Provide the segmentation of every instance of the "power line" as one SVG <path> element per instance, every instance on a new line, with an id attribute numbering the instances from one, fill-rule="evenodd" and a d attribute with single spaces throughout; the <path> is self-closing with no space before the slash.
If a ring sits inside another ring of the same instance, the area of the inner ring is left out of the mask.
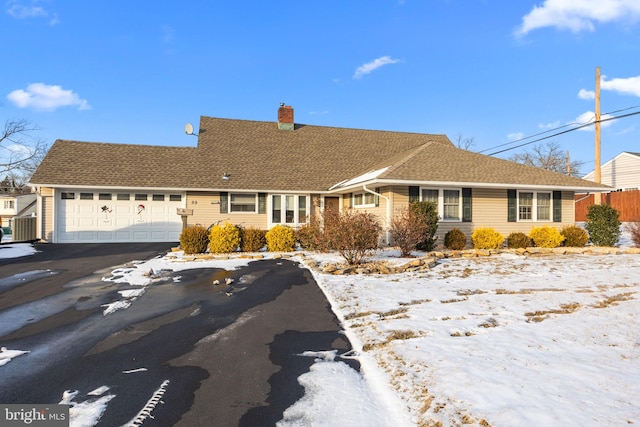
<path id="1" fill-rule="evenodd" d="M 491 150 L 510 145 L 551 132 L 571 126 L 579 125 L 578 127 L 570 129 L 570 130 L 558 133 L 550 136 L 551 137 L 567 133 L 573 130 L 577 130 L 596 123 L 592 121 L 595 116 L 587 122 L 581 123 L 574 122 L 541 132 L 501 144 L 479 151 L 480 154 L 485 152 Z M 601 116 L 614 114 L 619 112 L 626 111 L 633 109 L 640 108 L 640 105 L 636 105 L 624 108 L 601 114 Z M 627 117 L 627 115 L 617 117 L 604 119 L 599 120 L 601 123 L 605 121 L 612 120 L 618 118 Z M 529 144 L 527 143 L 512 147 L 514 149 Z M 495 154 L 510 150 L 511 148 L 493 153 L 488 155 Z M 536 142 L 549 138 L 542 138 L 529 143 Z"/>
<path id="2" fill-rule="evenodd" d="M 594 120 L 593 122 L 589 122 L 570 129 L 547 136 L 512 147 L 502 150 L 498 151 L 488 154 L 488 155 L 492 156 L 498 154 L 518 148 L 528 145 L 563 134 L 578 130 L 585 127 L 590 126 L 596 123 Z M 599 120 L 599 123 L 615 120 L 631 116 L 640 114 L 640 111 L 635 112 L 613 117 L 608 117 L 604 119 Z M 530 137 L 520 139 L 521 140 L 532 138 Z M 536 135 L 539 135 L 548 132 L 544 132 Z M 501 146 L 497 146 L 493 148 L 498 148 Z M 501 145 L 504 146 L 505 144 Z"/>

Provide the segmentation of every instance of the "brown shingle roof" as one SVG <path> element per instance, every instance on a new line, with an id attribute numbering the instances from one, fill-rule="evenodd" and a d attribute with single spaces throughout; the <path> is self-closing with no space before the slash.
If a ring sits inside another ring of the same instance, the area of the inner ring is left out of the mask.
<path id="1" fill-rule="evenodd" d="M 430 144 L 425 144 L 398 162 L 389 164 L 390 168 L 378 177 L 381 179 L 450 182 L 473 184 L 481 183 L 488 184 L 551 186 L 573 188 L 598 187 L 599 185 L 592 182 L 558 173 L 552 172 L 506 160 L 492 157 L 457 148 L 452 145 L 445 146 Z M 606 185 L 601 189 L 608 189 Z"/>
<path id="2" fill-rule="evenodd" d="M 515 183 L 586 187 L 589 182 L 556 174 L 455 148 L 445 135 L 437 135 L 328 127 L 295 124 L 295 130 L 280 130 L 275 122 L 265 122 L 201 117 L 197 148 L 94 143 L 57 140 L 30 181 L 34 184 L 60 186 L 140 187 L 155 188 L 278 191 L 325 191 L 339 182 L 353 178 L 373 169 L 391 166 L 380 178 L 398 180 L 487 183 Z M 231 178 L 227 181 L 220 179 L 225 172 Z"/>

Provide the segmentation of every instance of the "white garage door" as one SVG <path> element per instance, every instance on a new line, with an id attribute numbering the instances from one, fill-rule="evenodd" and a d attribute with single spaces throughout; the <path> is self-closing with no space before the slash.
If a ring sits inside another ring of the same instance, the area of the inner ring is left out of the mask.
<path id="1" fill-rule="evenodd" d="M 57 192 L 56 199 L 57 208 L 56 241 L 60 243 L 117 242 L 177 242 L 182 228 L 181 218 L 176 212 L 176 208 L 184 207 L 185 195 L 176 193 L 92 192 L 84 190 L 66 190 Z"/>

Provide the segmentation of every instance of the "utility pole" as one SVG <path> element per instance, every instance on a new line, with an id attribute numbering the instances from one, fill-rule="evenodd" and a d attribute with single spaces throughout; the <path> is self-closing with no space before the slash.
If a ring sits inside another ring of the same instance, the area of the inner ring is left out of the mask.
<path id="1" fill-rule="evenodd" d="M 601 126 L 600 119 L 601 121 L 600 108 L 600 67 L 596 67 L 595 97 L 595 167 L 594 174 L 595 182 L 599 184 L 601 183 Z M 594 204 L 601 205 L 601 193 L 597 191 L 594 195 Z"/>
<path id="2" fill-rule="evenodd" d="M 567 175 L 570 176 L 571 174 L 570 156 L 569 150 L 567 150 L 566 153 L 566 161 Z"/>

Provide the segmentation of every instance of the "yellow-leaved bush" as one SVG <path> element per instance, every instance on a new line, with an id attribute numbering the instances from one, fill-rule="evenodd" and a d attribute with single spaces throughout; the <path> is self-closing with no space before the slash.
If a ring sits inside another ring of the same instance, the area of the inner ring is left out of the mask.
<path id="1" fill-rule="evenodd" d="M 550 248 L 554 248 L 559 246 L 566 239 L 556 228 L 547 226 L 542 227 L 535 227 L 530 230 L 529 236 L 533 242 L 536 247 Z"/>
<path id="2" fill-rule="evenodd" d="M 240 231 L 238 227 L 226 221 L 223 225 L 217 224 L 211 228 L 209 236 L 209 249 L 211 253 L 230 253 L 237 250 L 241 242 L 240 235 Z"/>
<path id="3" fill-rule="evenodd" d="M 503 243 L 505 239 L 503 235 L 494 229 L 490 227 L 483 228 L 478 228 L 474 230 L 471 237 L 473 245 L 475 249 L 499 249 Z"/>
<path id="4" fill-rule="evenodd" d="M 266 234 L 267 247 L 270 252 L 289 252 L 293 251 L 296 242 L 295 235 L 295 231 L 290 227 L 283 225 L 276 225 L 269 230 Z"/>

